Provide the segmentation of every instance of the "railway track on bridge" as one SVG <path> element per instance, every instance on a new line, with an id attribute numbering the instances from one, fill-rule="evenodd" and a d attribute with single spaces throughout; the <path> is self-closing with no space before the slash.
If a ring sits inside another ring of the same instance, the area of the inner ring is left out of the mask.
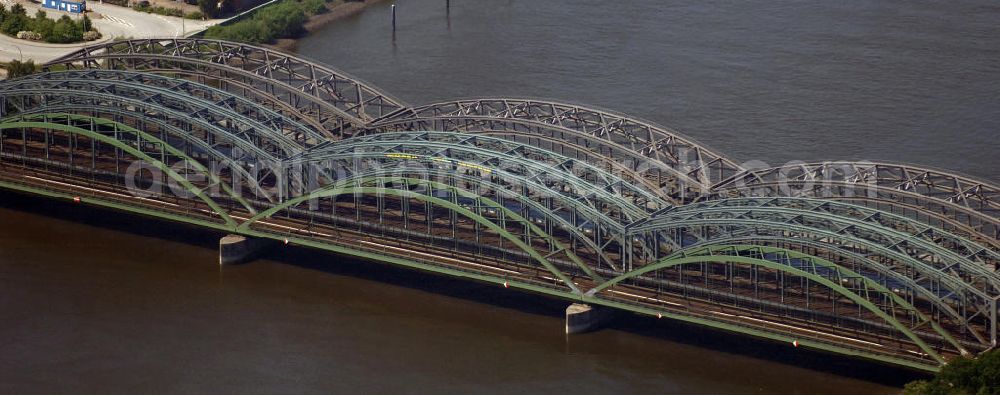
<path id="1" fill-rule="evenodd" d="M 892 163 L 818 163 L 751 171 L 674 130 L 616 112 L 567 103 L 532 99 L 486 98 L 412 106 L 331 67 L 255 46 L 201 39 L 125 40 L 89 47 L 47 64 L 43 73 L 0 83 L 0 187 L 194 225 L 254 238 L 267 239 L 511 287 L 578 302 L 678 320 L 821 350 L 932 371 L 959 355 L 974 355 L 996 347 L 1000 274 L 1000 186 L 945 171 Z"/>

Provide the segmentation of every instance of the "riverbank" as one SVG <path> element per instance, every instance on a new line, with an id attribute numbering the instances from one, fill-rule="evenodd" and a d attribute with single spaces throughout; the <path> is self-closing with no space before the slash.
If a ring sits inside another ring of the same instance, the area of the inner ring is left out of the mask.
<path id="1" fill-rule="evenodd" d="M 297 48 L 298 40 L 314 32 L 331 23 L 357 14 L 370 6 L 384 2 L 384 0 L 349 1 L 337 0 L 326 4 L 327 12 L 319 14 L 313 15 L 304 23 L 303 28 L 305 32 L 300 38 L 291 38 L 277 39 L 272 43 L 262 45 L 266 47 L 287 52 L 296 52 Z"/>

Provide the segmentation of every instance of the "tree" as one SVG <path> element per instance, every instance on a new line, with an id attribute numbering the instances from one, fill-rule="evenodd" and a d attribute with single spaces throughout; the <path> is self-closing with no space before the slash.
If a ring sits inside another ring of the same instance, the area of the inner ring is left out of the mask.
<path id="1" fill-rule="evenodd" d="M 93 30 L 93 26 L 92 22 L 88 16 L 84 15 L 82 19 L 80 19 L 79 23 L 79 27 L 82 32 L 85 32 Z"/>
<path id="2" fill-rule="evenodd" d="M 41 36 L 43 40 L 48 41 L 52 34 L 56 23 L 52 19 L 46 18 L 41 19 L 34 20 L 32 31 L 36 32 Z"/>
<path id="3" fill-rule="evenodd" d="M 211 18 L 215 18 L 218 14 L 219 10 L 217 0 L 198 0 L 198 5 L 201 12 Z"/>
<path id="4" fill-rule="evenodd" d="M 70 17 L 64 15 L 57 21 L 56 21 L 51 33 L 48 37 L 45 37 L 46 41 L 56 43 L 68 43 L 82 41 L 82 33 L 77 25 Z"/>
<path id="5" fill-rule="evenodd" d="M 6 17 L 0 26 L 0 30 L 9 35 L 13 36 L 21 31 L 30 30 L 30 20 L 24 13 L 23 6 L 21 9 L 21 13 L 16 13 L 12 10 L 11 14 Z M 18 8 L 19 4 L 16 4 L 14 8 Z"/>
<path id="6" fill-rule="evenodd" d="M 979 356 L 975 359 L 969 359 L 962 357 L 956 358 L 943 367 L 931 381 L 919 380 L 907 384 L 904 389 L 904 394 L 911 395 L 979 394 L 986 395 L 1000 395 L 1000 350 L 993 350 Z"/>
<path id="7" fill-rule="evenodd" d="M 32 74 L 36 71 L 34 61 L 30 59 L 27 61 L 22 63 L 21 61 L 17 60 L 12 60 L 9 64 L 7 68 L 8 75 L 7 76 L 8 79 L 15 78 Z"/>
<path id="8" fill-rule="evenodd" d="M 47 19 L 47 15 L 45 11 L 40 9 L 36 12 L 34 19 L 35 17 L 36 21 L 38 20 L 42 20 Z"/>

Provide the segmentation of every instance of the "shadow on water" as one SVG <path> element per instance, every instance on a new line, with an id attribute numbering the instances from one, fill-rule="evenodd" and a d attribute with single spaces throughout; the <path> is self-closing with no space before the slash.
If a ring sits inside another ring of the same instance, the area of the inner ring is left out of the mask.
<path id="1" fill-rule="evenodd" d="M 817 351 L 795 348 L 791 345 L 739 335 L 686 323 L 623 312 L 619 312 L 615 319 L 607 325 L 608 329 L 702 348 L 713 351 L 740 355 L 890 386 L 900 387 L 909 381 L 927 377 L 924 373 L 882 364 Z M 334 254 L 302 247 L 282 247 L 279 254 L 275 251 L 268 252 L 263 258 L 277 262 L 339 276 L 348 276 L 509 309 L 531 314 L 562 318 L 568 302 L 557 298 L 525 292 L 510 292 L 494 285 L 402 268 L 386 264 L 355 259 L 344 261 Z M 116 211 L 43 198 L 38 198 L 7 191 L 0 191 L 0 207 L 76 222 L 111 230 L 167 240 L 216 250 L 221 233 L 190 226 L 133 215 L 123 215 Z M 323 263 L 331 261 L 339 262 L 335 264 Z"/>

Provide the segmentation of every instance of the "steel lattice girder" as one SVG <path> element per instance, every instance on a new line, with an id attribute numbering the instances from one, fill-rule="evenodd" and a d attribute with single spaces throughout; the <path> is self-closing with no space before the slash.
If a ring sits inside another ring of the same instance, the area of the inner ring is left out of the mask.
<path id="1" fill-rule="evenodd" d="M 955 273 L 954 276 L 984 292 L 991 297 L 1000 295 L 1000 274 L 973 258 L 960 255 L 929 240 L 893 228 L 887 227 L 877 221 L 871 221 L 844 215 L 834 215 L 821 210 L 811 211 L 807 209 L 785 206 L 736 205 L 728 206 L 719 204 L 709 207 L 697 207 L 661 213 L 647 221 L 629 228 L 629 232 L 654 230 L 684 221 L 710 220 L 756 221 L 799 226 L 820 231 L 849 236 L 865 240 L 883 251 L 904 255 L 933 267 L 940 273 Z"/>
<path id="2" fill-rule="evenodd" d="M 609 180 L 607 184 L 582 178 L 568 169 L 550 165 L 565 163 L 567 158 L 548 152 L 525 147 L 504 152 L 483 148 L 476 142 L 498 142 L 510 148 L 517 145 L 503 140 L 483 138 L 464 138 L 459 134 L 436 133 L 400 134 L 381 134 L 373 139 L 349 139 L 308 153 L 288 165 L 313 163 L 320 164 L 333 160 L 347 163 L 363 157 L 381 164 L 412 160 L 432 166 L 446 165 L 458 170 L 475 172 L 483 176 L 501 176 L 502 180 L 516 186 L 528 183 L 536 187 L 533 191 L 549 198 L 558 198 L 566 204 L 565 209 L 571 211 L 591 212 L 592 222 L 617 223 L 616 229 L 621 229 L 627 224 L 648 215 L 651 207 L 641 207 L 632 202 L 624 188 L 613 188 L 622 183 Z M 423 134 L 451 140 L 430 141 L 419 136 Z M 548 163 L 538 161 L 543 154 L 547 158 Z"/>
<path id="3" fill-rule="evenodd" d="M 678 207 L 672 211 L 684 211 L 726 207 L 774 207 L 798 209 L 846 218 L 851 218 L 878 225 L 888 229 L 892 229 L 937 245 L 966 259 L 970 259 L 987 267 L 991 266 L 996 270 L 1000 270 L 1000 253 L 990 245 L 983 245 L 911 218 L 863 206 L 830 200 L 803 198 L 773 197 L 763 197 L 761 198 L 742 198 L 715 200 Z"/>
<path id="4" fill-rule="evenodd" d="M 228 169 L 240 175 L 232 181 L 232 187 L 224 186 L 228 188 L 235 188 L 241 192 L 232 192 L 237 196 L 242 196 L 241 181 L 246 180 L 246 187 L 253 191 L 255 196 L 273 201 L 272 192 L 260 185 L 260 179 L 272 174 L 271 168 L 265 167 L 258 168 L 255 172 L 248 171 L 249 163 L 258 164 L 267 158 L 248 157 L 249 152 L 234 147 L 245 148 L 246 144 L 256 150 L 257 147 L 237 137 L 224 134 L 219 135 L 210 143 L 190 132 L 190 126 L 181 127 L 158 117 L 150 116 L 136 108 L 99 106 L 88 106 L 74 105 L 70 106 L 47 106 L 34 111 L 26 111 L 10 119 L 36 120 L 42 116 L 48 122 L 65 122 L 80 127 L 91 123 L 98 124 L 109 119 L 103 116 L 111 116 L 119 124 L 135 129 L 144 126 L 154 125 L 160 133 L 157 139 L 183 152 L 192 161 L 199 161 L 193 156 L 208 155 L 214 163 L 209 163 L 209 166 L 216 165 L 213 171 L 221 170 L 218 164 L 225 164 Z M 233 145 L 223 147 L 219 142 L 220 139 Z"/>
<path id="5" fill-rule="evenodd" d="M 771 247 L 743 245 L 711 246 L 690 249 L 673 254 L 654 263 L 621 275 L 594 288 L 590 292 L 596 294 L 626 280 L 635 278 L 648 273 L 681 265 L 710 262 L 730 262 L 760 265 L 803 276 L 840 293 L 879 316 L 908 337 L 924 351 L 940 363 L 945 363 L 944 359 L 921 339 L 913 330 L 921 325 L 930 324 L 933 331 L 940 335 L 961 354 L 967 354 L 966 350 L 946 331 L 912 305 L 890 290 L 874 281 L 858 273 L 823 259 L 794 251 Z M 917 315 L 921 321 L 911 328 L 901 323 L 896 317 L 899 313 Z M 888 301 L 889 305 L 879 308 L 882 302 L 872 301 L 873 297 Z"/>
<path id="6" fill-rule="evenodd" d="M 302 156 L 311 158 L 322 155 L 326 152 L 343 151 L 340 147 L 346 144 L 365 143 L 384 143 L 391 145 L 404 141 L 418 141 L 451 145 L 458 145 L 496 152 L 500 154 L 525 157 L 547 166 L 560 175 L 583 180 L 597 188 L 620 196 L 629 201 L 627 205 L 637 213 L 646 212 L 654 212 L 669 206 L 668 202 L 644 189 L 637 187 L 614 174 L 587 162 L 574 159 L 549 150 L 542 149 L 526 144 L 487 136 L 448 132 L 426 131 L 410 131 L 360 136 L 311 150 Z M 491 163 L 481 163 L 489 167 Z M 645 217 L 640 214 L 636 218 Z"/>
<path id="7" fill-rule="evenodd" d="M 820 241 L 797 238 L 748 234 L 743 236 L 718 238 L 677 251 L 672 256 L 708 247 L 742 245 L 747 245 L 773 247 L 796 251 L 816 251 L 809 254 L 820 258 L 824 255 L 832 256 L 827 260 L 835 260 L 842 266 L 850 266 L 851 270 L 862 274 L 871 273 L 876 276 L 873 280 L 884 286 L 902 292 L 911 304 L 916 304 L 915 300 L 918 298 L 931 304 L 931 308 L 928 314 L 941 322 L 942 318 L 938 313 L 943 313 L 953 325 L 962 326 L 968 323 L 968 309 L 957 308 L 944 300 L 935 292 L 919 283 L 909 275 L 893 270 L 890 264 L 847 249 L 831 249 L 830 245 Z M 978 348 L 989 348 L 993 343 L 978 328 L 967 326 L 962 327 L 976 340 Z"/>
<path id="8" fill-rule="evenodd" d="M 996 285 L 997 275 L 991 271 L 975 270 L 978 264 L 972 263 L 959 267 L 974 269 L 964 273 L 942 270 L 941 266 L 923 259 L 920 255 L 911 256 L 912 251 L 899 251 L 892 245 L 886 245 L 877 233 L 871 232 L 873 227 L 860 224 L 828 227 L 828 217 L 820 221 L 799 221 L 809 217 L 809 213 L 793 210 L 785 212 L 778 210 L 756 214 L 750 210 L 729 213 L 722 211 L 701 210 L 681 214 L 674 218 L 658 217 L 661 221 L 655 224 L 649 224 L 630 230 L 628 236 L 643 241 L 641 251 L 630 251 L 632 258 L 641 257 L 654 262 L 660 256 L 659 242 L 665 242 L 673 245 L 674 251 L 684 249 L 686 243 L 678 238 L 678 232 L 682 232 L 684 236 L 697 238 L 693 245 L 709 244 L 720 239 L 761 237 L 774 237 L 788 239 L 808 239 L 828 245 L 831 251 L 842 249 L 877 256 L 894 261 L 890 268 L 913 277 L 916 282 L 944 300 L 957 300 L 961 309 L 970 309 L 973 313 L 967 316 L 968 320 L 979 319 L 994 326 L 992 299 L 996 297 Z M 864 228 L 869 228 L 864 232 L 857 231 Z M 948 293 L 938 293 L 945 289 Z"/>
<path id="9" fill-rule="evenodd" d="M 187 108 L 183 112 L 168 106 L 178 102 L 163 103 L 156 99 L 164 96 L 152 95 L 142 98 L 132 98 L 106 93 L 97 93 L 90 91 L 53 88 L 41 88 L 27 84 L 14 87 L 8 86 L 0 87 L 0 97 L 5 99 L 4 104 L 8 107 L 14 107 L 16 113 L 31 111 L 44 110 L 45 103 L 57 106 L 88 105 L 129 106 L 141 107 L 151 112 L 160 111 L 173 117 L 187 120 L 207 130 L 216 129 L 234 135 L 256 147 L 253 151 L 260 151 L 264 146 L 267 151 L 257 152 L 257 156 L 279 158 L 302 150 L 293 141 L 285 139 L 280 133 L 269 133 L 265 126 L 230 113 L 218 111 L 213 107 Z M 221 124 L 227 127 L 212 126 Z M 8 109 L 4 114 L 10 114 Z"/>
<path id="10" fill-rule="evenodd" d="M 32 128 L 61 131 L 67 133 L 81 135 L 112 146 L 134 156 L 138 159 L 154 166 L 179 184 L 190 193 L 201 200 L 228 225 L 235 227 L 237 224 L 222 207 L 206 194 L 203 189 L 194 185 L 185 177 L 175 171 L 164 162 L 149 155 L 137 147 L 141 146 L 142 141 L 156 145 L 161 150 L 160 154 L 164 156 L 169 155 L 175 156 L 189 164 L 196 167 L 197 171 L 207 174 L 207 169 L 201 167 L 192 159 L 163 141 L 143 132 L 119 123 L 107 120 L 89 119 L 85 128 L 73 125 L 73 118 L 60 115 L 42 115 L 38 114 L 24 118 L 17 117 L 0 120 L 0 129 L 21 129 Z M 214 182 L 220 182 L 216 179 L 208 178 Z M 130 138 L 122 138 L 128 134 Z"/>
<path id="11" fill-rule="evenodd" d="M 39 107 L 59 100 L 58 95 L 98 95 L 138 101 L 142 103 L 154 103 L 178 112 L 187 118 L 197 118 L 218 124 L 237 124 L 230 129 L 236 134 L 243 135 L 245 140 L 251 141 L 255 138 L 270 140 L 287 156 L 297 154 L 309 146 L 326 140 L 314 131 L 279 114 L 240 97 L 202 85 L 180 80 L 168 87 L 160 87 L 152 84 L 153 79 L 140 82 L 114 80 L 107 77 L 100 79 L 92 79 L 85 76 L 76 76 L 77 72 L 42 73 L 32 77 L 8 81 L 0 85 L 0 94 L 7 96 L 25 96 L 33 91 L 39 95 L 47 94 L 46 100 L 40 102 Z M 304 136 L 306 141 L 296 141 L 295 136 Z M 161 82 L 170 80 L 155 80 Z"/>
<path id="12" fill-rule="evenodd" d="M 713 185 L 743 171 L 742 167 L 687 137 L 661 126 L 613 112 L 569 104 L 527 99 L 499 98 L 489 98 L 445 102 L 416 107 L 411 112 L 402 112 L 394 117 L 377 123 L 373 127 L 410 124 L 419 127 L 438 129 L 473 130 L 465 127 L 479 128 L 483 124 L 474 122 L 466 124 L 465 120 L 507 120 L 529 126 L 529 130 L 537 130 L 544 135 L 553 136 L 568 130 L 596 137 L 608 143 L 625 148 L 672 170 L 679 178 L 675 181 L 683 185 L 677 190 L 688 188 L 706 190 Z M 498 130 L 506 124 L 491 124 L 491 130 Z M 648 164 L 638 163 L 632 166 L 648 166 Z"/>
<path id="13" fill-rule="evenodd" d="M 268 218 L 282 211 L 313 199 L 351 194 L 369 194 L 397 196 L 401 198 L 413 198 L 431 203 L 467 217 L 497 233 L 531 256 L 560 280 L 577 295 L 581 293 L 574 283 L 551 262 L 550 258 L 557 252 L 565 253 L 586 271 L 586 266 L 565 246 L 529 220 L 498 202 L 456 187 L 430 180 L 402 177 L 372 177 L 362 176 L 344 179 L 302 196 L 284 202 L 258 214 L 241 224 L 240 228 L 247 229 L 264 218 Z M 537 238 L 545 241 L 550 252 L 545 254 L 533 248 L 530 242 L 524 242 L 525 239 Z M 525 238 L 519 237 L 510 233 L 510 223 L 521 226 L 524 230 Z M 486 216 L 486 210 L 494 210 L 505 214 L 492 217 Z M 462 205 L 460 198 L 472 199 L 472 204 Z M 446 196 L 442 197 L 440 192 L 446 192 Z"/>
<path id="14" fill-rule="evenodd" d="M 331 136 L 323 127 L 294 108 L 270 95 L 251 90 L 241 91 L 239 95 L 185 79 L 155 74 L 130 71 L 93 69 L 83 70 L 39 73 L 23 77 L 27 79 L 48 80 L 116 80 L 124 83 L 146 85 L 190 95 L 195 98 L 215 103 L 219 106 L 236 111 L 286 132 L 303 146 L 311 146 L 326 141 Z"/>
<path id="15" fill-rule="evenodd" d="M 64 65 L 68 67 L 101 68 L 99 61 L 106 61 L 109 68 L 115 63 L 128 65 L 135 70 L 145 69 L 176 70 L 182 68 L 208 69 L 214 64 L 254 75 L 264 76 L 271 82 L 264 88 L 272 93 L 283 85 L 333 105 L 340 113 L 349 115 L 348 123 L 358 126 L 408 107 L 402 102 L 356 78 L 328 66 L 276 51 L 246 44 L 223 41 L 192 38 L 140 39 L 119 41 L 87 47 L 50 62 L 45 66 Z M 216 76 L 235 76 L 228 73 L 216 74 Z"/>
<path id="16" fill-rule="evenodd" d="M 462 190 L 459 194 L 464 198 L 469 194 L 485 197 L 497 202 L 532 222 L 548 235 L 553 235 L 556 230 L 565 232 L 566 236 L 558 235 L 556 237 L 569 237 L 567 249 L 574 254 L 568 258 L 595 280 L 601 280 L 600 272 L 612 275 L 620 271 L 621 263 L 620 259 L 613 259 L 607 255 L 608 250 L 607 243 L 601 241 L 600 237 L 617 237 L 609 232 L 585 232 L 542 202 L 536 201 L 534 197 L 520 192 L 524 191 L 509 189 L 507 185 L 500 184 L 491 179 L 444 169 L 419 167 L 414 174 L 407 174 L 405 167 L 392 167 L 375 169 L 357 173 L 337 179 L 336 183 L 343 183 L 349 180 L 361 180 L 382 179 L 386 181 L 405 180 L 412 184 L 418 179 L 437 185 L 444 185 Z M 581 250 L 591 254 L 599 262 L 587 262 L 580 260 L 577 256 Z M 559 249 L 551 249 L 550 253 L 559 252 Z M 554 246 L 563 242 L 549 243 Z"/>
<path id="17" fill-rule="evenodd" d="M 602 211 L 599 202 L 603 201 L 585 193 L 577 194 L 560 190 L 538 178 L 505 171 L 504 166 L 514 166 L 515 170 L 531 168 L 535 165 L 526 159 L 515 157 L 508 157 L 495 164 L 496 168 L 485 174 L 473 170 L 464 180 L 481 188 L 482 193 L 494 192 L 513 193 L 536 202 L 543 207 L 537 214 L 547 217 L 555 216 L 563 218 L 568 227 L 562 230 L 575 234 L 575 238 L 592 241 L 597 254 L 602 255 L 614 241 L 620 250 L 625 243 L 621 237 L 623 226 L 617 216 Z M 397 146 L 378 144 L 336 145 L 344 150 L 339 154 L 327 152 L 323 155 L 296 163 L 285 164 L 295 172 L 316 172 L 306 177 L 322 176 L 331 183 L 357 176 L 377 172 L 394 175 L 404 174 L 417 174 L 422 178 L 442 176 L 442 170 L 455 174 L 461 174 L 471 167 L 459 165 L 459 163 L 480 167 L 480 165 L 468 161 L 475 158 L 452 159 L 461 147 L 449 147 L 438 144 L 429 145 L 418 142 L 400 145 L 429 151 L 416 159 L 412 149 L 408 149 L 406 154 L 400 154 Z M 620 263 L 605 257 L 604 261 L 613 268 L 620 267 Z M 444 157 L 433 154 L 448 149 L 450 156 Z M 611 195 L 601 192 L 601 197 L 606 198 Z M 566 174 L 563 179 L 574 176 Z M 604 207 L 612 207 L 605 202 Z M 493 158 L 497 154 L 489 153 Z"/>
<path id="18" fill-rule="evenodd" d="M 713 188 L 720 196 L 733 197 L 739 195 L 813 197 L 886 203 L 933 217 L 945 217 L 949 222 L 964 224 L 959 228 L 966 228 L 995 244 L 1000 238 L 1000 186 L 969 177 L 943 171 L 901 164 L 868 162 L 824 162 L 820 163 L 797 164 L 759 170 L 749 170 L 718 183 Z"/>
<path id="19" fill-rule="evenodd" d="M 682 204 L 709 193 L 708 189 L 678 171 L 628 148 L 593 135 L 553 125 L 538 122 L 484 117 L 471 118 L 449 117 L 445 118 L 405 118 L 375 125 L 367 133 L 433 130 L 458 132 L 493 136 L 529 144 L 536 147 L 560 153 L 602 167 L 621 177 L 674 204 Z"/>

